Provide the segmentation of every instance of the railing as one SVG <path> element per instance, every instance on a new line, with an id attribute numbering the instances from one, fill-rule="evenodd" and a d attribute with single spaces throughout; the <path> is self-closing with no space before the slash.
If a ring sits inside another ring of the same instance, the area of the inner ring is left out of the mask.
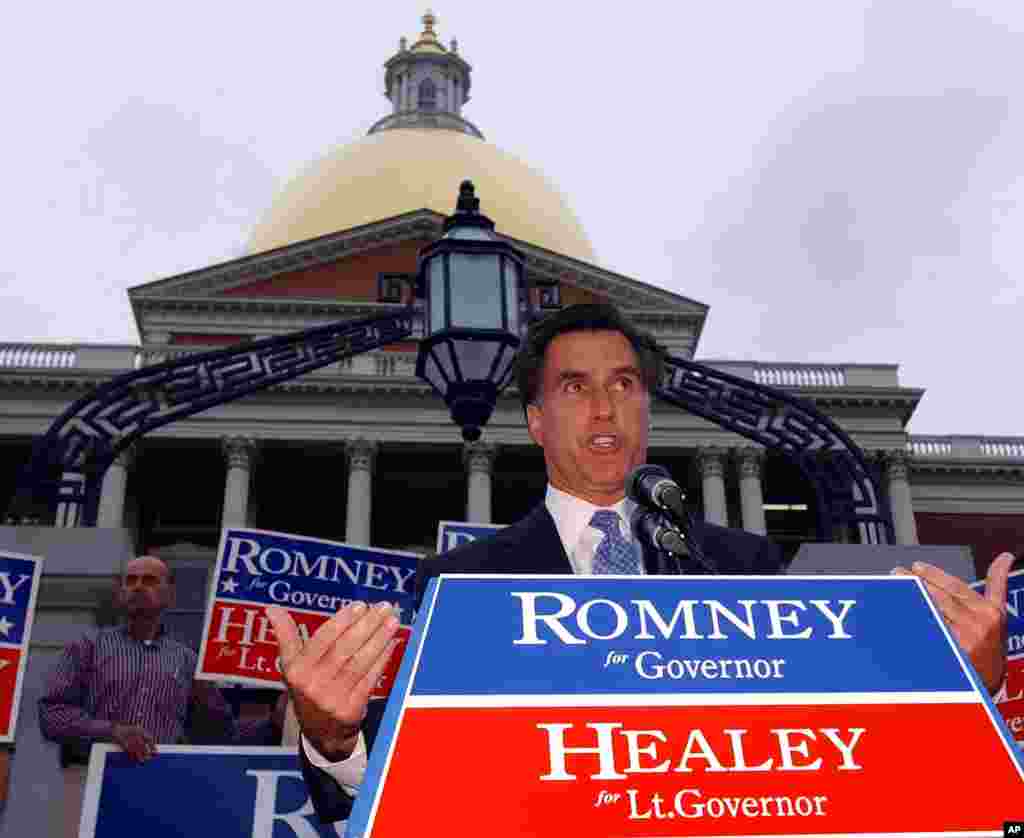
<path id="1" fill-rule="evenodd" d="M 949 436 L 911 436 L 907 444 L 908 450 L 917 458 L 923 460 L 933 459 L 972 460 L 1024 460 L 1024 437 L 992 437 L 951 435 Z"/>
<path id="2" fill-rule="evenodd" d="M 138 346 L 123 345 L 83 344 L 1 343 L 0 348 L 0 370 L 98 370 L 107 371 L 136 369 L 139 363 L 140 354 Z"/>
<path id="3" fill-rule="evenodd" d="M 416 353 L 387 351 L 371 351 L 313 371 L 309 375 L 317 377 L 360 376 L 411 378 L 415 376 Z M 223 347 L 190 345 L 186 347 L 180 346 L 171 346 L 157 350 L 152 348 L 141 351 L 142 365 L 149 365 Z"/>
<path id="4" fill-rule="evenodd" d="M 898 365 L 866 364 L 830 364 L 754 362 L 702 360 L 700 362 L 716 369 L 768 386 L 795 388 L 899 387 Z"/>

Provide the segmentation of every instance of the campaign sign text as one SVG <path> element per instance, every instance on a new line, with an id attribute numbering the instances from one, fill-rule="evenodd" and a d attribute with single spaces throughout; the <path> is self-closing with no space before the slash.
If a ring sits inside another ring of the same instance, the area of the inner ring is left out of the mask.
<path id="1" fill-rule="evenodd" d="M 183 836 L 215 836 L 219 838 L 337 838 L 344 833 L 344 822 L 323 826 L 314 813 L 294 748 L 250 747 L 210 747 L 161 745 L 155 757 L 142 764 L 133 763 L 119 747 L 99 744 L 92 748 L 79 832 L 81 838 L 179 838 Z"/>
<path id="2" fill-rule="evenodd" d="M 997 835 L 1024 797 L 1024 764 L 980 683 L 915 577 L 586 577 L 442 576 L 427 593 L 350 821 L 350 838 L 388 838 L 415 833 L 426 809 L 443 813 L 439 828 L 447 836 L 557 836 L 572 835 L 661 836 L 859 835 L 884 833 Z M 445 763 L 460 767 L 448 798 L 428 778 L 436 774 L 438 743 L 443 743 Z M 951 771 L 949 742 L 956 741 L 956 764 L 972 769 Z"/>
<path id="3" fill-rule="evenodd" d="M 306 640 L 329 618 L 352 601 L 393 603 L 400 619 L 399 641 L 373 697 L 385 697 L 390 691 L 413 622 L 415 574 L 419 556 L 412 553 L 361 547 L 281 533 L 239 528 L 224 528 L 210 590 L 196 676 L 259 686 L 282 684 L 277 641 L 263 607 L 274 603 L 288 610 Z"/>
<path id="4" fill-rule="evenodd" d="M 42 566 L 42 559 L 0 550 L 0 742 L 13 742 L 20 699 Z"/>
<path id="5" fill-rule="evenodd" d="M 439 521 L 436 550 L 437 554 L 446 553 L 463 544 L 487 537 L 496 531 L 504 528 L 504 525 L 486 524 L 467 522 L 444 521 Z"/>
<path id="6" fill-rule="evenodd" d="M 1024 747 L 1024 570 L 1009 574 L 1006 606 L 1007 612 L 1007 673 L 1006 690 L 996 705 L 1018 744 Z M 971 586 L 984 593 L 985 581 L 978 581 Z"/>

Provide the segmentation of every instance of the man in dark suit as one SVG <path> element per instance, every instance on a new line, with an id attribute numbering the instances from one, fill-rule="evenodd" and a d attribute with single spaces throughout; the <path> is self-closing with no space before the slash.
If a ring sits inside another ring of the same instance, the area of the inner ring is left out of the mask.
<path id="1" fill-rule="evenodd" d="M 636 507 L 624 492 L 627 475 L 646 460 L 651 393 L 661 377 L 663 350 L 610 305 L 577 305 L 562 310 L 532 325 L 516 358 L 517 381 L 531 438 L 543 449 L 548 482 L 545 499 L 523 519 L 489 537 L 420 563 L 416 588 L 421 598 L 428 580 L 441 573 L 602 574 L 674 573 L 679 569 L 655 551 L 637 543 L 629 525 Z M 367 700 L 389 654 L 398 622 L 387 609 L 352 606 L 329 620 L 303 648 L 291 619 L 282 609 L 266 609 L 280 642 L 283 667 L 302 730 L 301 764 L 317 814 L 327 822 L 347 817 L 384 704 Z M 779 572 L 782 551 L 766 537 L 695 522 L 691 535 L 721 574 L 765 574 Z"/>
<path id="2" fill-rule="evenodd" d="M 609 305 L 571 306 L 535 324 L 521 346 L 516 363 L 517 381 L 531 438 L 543 448 L 549 485 L 545 498 L 523 519 L 489 537 L 420 563 L 416 589 L 421 597 L 427 581 L 440 573 L 671 573 L 679 569 L 664 556 L 637 543 L 629 525 L 636 507 L 624 494 L 629 471 L 646 461 L 651 392 L 662 376 L 663 349 Z M 392 615 L 376 608 L 340 614 L 309 642 L 302 657 L 284 666 L 303 733 L 301 747 L 303 768 L 317 813 L 328 822 L 346 817 L 365 762 L 365 749 L 373 741 L 383 702 L 367 702 L 367 695 L 388 653 L 396 624 Z M 781 550 L 766 537 L 696 522 L 692 534 L 722 573 L 776 573 L 781 566 Z M 285 612 L 267 611 L 282 642 L 282 661 L 289 661 L 289 642 L 296 637 Z M 315 661 L 322 663 L 322 674 L 314 675 Z"/>

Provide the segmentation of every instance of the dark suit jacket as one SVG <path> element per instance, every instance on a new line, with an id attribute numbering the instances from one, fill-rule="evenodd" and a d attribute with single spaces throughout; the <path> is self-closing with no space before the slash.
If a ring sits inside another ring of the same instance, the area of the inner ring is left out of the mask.
<path id="1" fill-rule="evenodd" d="M 471 574 L 572 574 L 573 570 L 552 517 L 542 502 L 522 520 L 486 538 L 465 544 L 445 554 L 421 560 L 416 579 L 417 604 L 421 601 L 428 581 L 442 573 Z M 762 575 L 779 573 L 782 565 L 782 553 L 778 546 L 765 537 L 694 520 L 690 536 L 701 544 L 705 556 L 715 564 L 720 574 L 737 575 L 751 574 Z M 300 761 L 315 810 L 321 821 L 331 822 L 348 818 L 353 801 L 330 775 L 312 766 L 301 752 Z M 654 575 L 669 575 L 679 572 L 672 561 L 654 551 L 644 549 L 645 572 Z M 372 746 L 386 702 L 372 701 L 363 727 L 368 749 Z M 683 573 L 703 572 L 697 567 L 684 562 Z"/>

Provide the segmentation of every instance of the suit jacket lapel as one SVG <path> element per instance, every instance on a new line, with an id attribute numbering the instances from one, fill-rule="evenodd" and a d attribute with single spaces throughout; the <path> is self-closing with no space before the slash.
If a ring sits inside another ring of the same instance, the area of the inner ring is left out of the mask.
<path id="1" fill-rule="evenodd" d="M 516 548 L 517 554 L 514 559 L 514 565 L 519 573 L 530 574 L 572 574 L 572 568 L 553 519 L 545 504 L 541 503 L 537 506 L 523 519 L 514 526 L 521 528 L 519 544 Z"/>

